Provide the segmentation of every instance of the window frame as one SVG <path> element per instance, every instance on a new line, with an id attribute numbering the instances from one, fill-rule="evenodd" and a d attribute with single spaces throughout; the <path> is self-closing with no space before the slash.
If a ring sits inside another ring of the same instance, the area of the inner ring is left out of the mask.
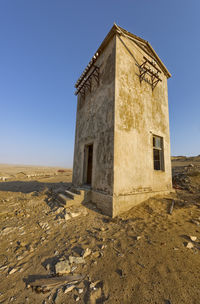
<path id="1" fill-rule="evenodd" d="M 153 157 L 153 165 L 154 171 L 160 172 L 164 172 L 165 171 L 164 160 L 164 141 L 163 137 L 153 134 L 152 139 Z"/>

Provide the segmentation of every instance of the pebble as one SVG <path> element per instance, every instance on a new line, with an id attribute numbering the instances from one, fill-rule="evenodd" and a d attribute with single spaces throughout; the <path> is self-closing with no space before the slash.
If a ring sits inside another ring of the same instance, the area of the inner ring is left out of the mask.
<path id="1" fill-rule="evenodd" d="M 95 252 L 91 255 L 95 258 L 99 258 L 100 256 L 100 252 L 98 251 Z"/>
<path id="2" fill-rule="evenodd" d="M 197 239 L 197 237 L 195 236 L 190 236 L 190 238 L 192 241 L 196 241 Z"/>
<path id="3" fill-rule="evenodd" d="M 70 213 L 72 218 L 74 218 L 80 216 L 82 214 L 79 212 L 72 212 Z"/>
<path id="4" fill-rule="evenodd" d="M 71 219 L 70 215 L 67 213 L 65 215 L 65 219 L 66 221 Z"/>
<path id="5" fill-rule="evenodd" d="M 92 252 L 91 249 L 87 248 L 86 247 L 85 253 L 84 251 L 83 258 L 84 258 L 88 257 L 91 253 Z"/>
<path id="6" fill-rule="evenodd" d="M 98 280 L 92 283 L 90 283 L 90 289 L 94 289 L 99 282 L 100 284 L 100 280 Z"/>
<path id="7" fill-rule="evenodd" d="M 82 294 L 84 290 L 83 288 L 79 288 L 78 291 L 79 294 Z"/>
<path id="8" fill-rule="evenodd" d="M 7 227 L 2 230 L 2 234 L 7 234 L 13 231 L 13 227 Z"/>
<path id="9" fill-rule="evenodd" d="M 75 288 L 75 285 L 67 285 L 64 291 L 65 294 L 71 291 Z"/>
<path id="10" fill-rule="evenodd" d="M 10 274 L 12 274 L 16 272 L 17 270 L 18 269 L 14 268 L 10 270 L 9 273 Z"/>
<path id="11" fill-rule="evenodd" d="M 55 213 L 58 214 L 63 212 L 65 210 L 63 209 L 65 208 L 61 207 L 57 209 Z"/>
<path id="12" fill-rule="evenodd" d="M 61 261 L 56 264 L 55 267 L 56 274 L 63 274 L 70 273 L 71 269 L 70 264 L 69 266 L 69 261 L 67 260 L 63 261 Z"/>
<path id="13" fill-rule="evenodd" d="M 186 247 L 190 249 L 194 247 L 194 245 L 190 242 L 188 242 Z"/>

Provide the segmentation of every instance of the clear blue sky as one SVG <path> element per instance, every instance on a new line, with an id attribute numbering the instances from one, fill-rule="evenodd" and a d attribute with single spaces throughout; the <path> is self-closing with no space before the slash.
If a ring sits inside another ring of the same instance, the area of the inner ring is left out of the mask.
<path id="1" fill-rule="evenodd" d="M 72 167 L 74 143 L 76 104 L 76 98 L 74 94 L 74 84 L 111 27 L 114 22 L 131 32 L 149 41 L 172 74 L 172 78 L 168 80 L 170 118 L 171 148 L 172 155 L 196 155 L 200 153 L 200 0 L 170 0 L 166 1 L 156 0 L 106 0 L 97 1 L 83 0 L 0 0 L 0 39 L 1 43 L 0 52 L 0 163 L 15 163 Z"/>

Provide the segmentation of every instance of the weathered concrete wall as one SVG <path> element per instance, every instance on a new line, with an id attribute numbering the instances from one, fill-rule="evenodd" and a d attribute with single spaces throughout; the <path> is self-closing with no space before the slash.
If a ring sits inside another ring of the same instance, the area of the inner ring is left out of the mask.
<path id="1" fill-rule="evenodd" d="M 148 198 L 148 196 L 163 192 L 164 193 L 171 190 L 171 172 L 170 149 L 169 124 L 167 86 L 167 79 L 162 71 L 161 76 L 161 80 L 153 91 L 150 85 L 143 81 L 140 85 L 139 76 L 139 70 L 137 64 L 141 64 L 144 61 L 143 56 L 149 56 L 131 40 L 122 36 L 117 36 L 116 41 L 116 72 L 115 95 L 115 121 L 114 144 L 114 189 L 113 216 Z M 153 165 L 153 157 L 152 134 L 163 137 L 164 141 L 164 171 L 155 171 Z"/>
<path id="2" fill-rule="evenodd" d="M 83 186 L 84 153 L 84 145 L 93 143 L 93 169 L 92 182 L 91 186 L 94 191 L 99 191 L 105 194 L 111 195 L 113 192 L 113 169 L 114 129 L 114 118 L 115 74 L 115 60 L 116 50 L 115 46 L 116 40 L 114 36 L 103 52 L 98 58 L 95 64 L 100 67 L 100 82 L 98 87 L 94 79 L 93 80 L 91 94 L 88 90 L 84 99 L 79 93 L 77 107 L 76 130 L 73 172 L 73 184 L 76 186 Z M 112 208 L 112 203 L 109 198 L 110 211 Z"/>

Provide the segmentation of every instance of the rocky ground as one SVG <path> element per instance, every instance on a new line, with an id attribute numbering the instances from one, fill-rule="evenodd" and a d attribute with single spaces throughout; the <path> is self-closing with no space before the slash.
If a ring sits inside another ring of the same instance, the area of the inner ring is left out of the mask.
<path id="1" fill-rule="evenodd" d="M 200 304 L 200 298 L 200 160 L 176 158 L 172 160 L 173 170 L 173 181 L 176 192 L 170 196 L 151 199 L 114 219 L 105 216 L 91 203 L 77 204 L 69 203 L 59 198 L 58 192 L 69 187 L 71 180 L 71 170 L 63 171 L 57 168 L 9 167 L 1 166 L 0 199 L 0 303 L 76 303 L 165 304 Z"/>

